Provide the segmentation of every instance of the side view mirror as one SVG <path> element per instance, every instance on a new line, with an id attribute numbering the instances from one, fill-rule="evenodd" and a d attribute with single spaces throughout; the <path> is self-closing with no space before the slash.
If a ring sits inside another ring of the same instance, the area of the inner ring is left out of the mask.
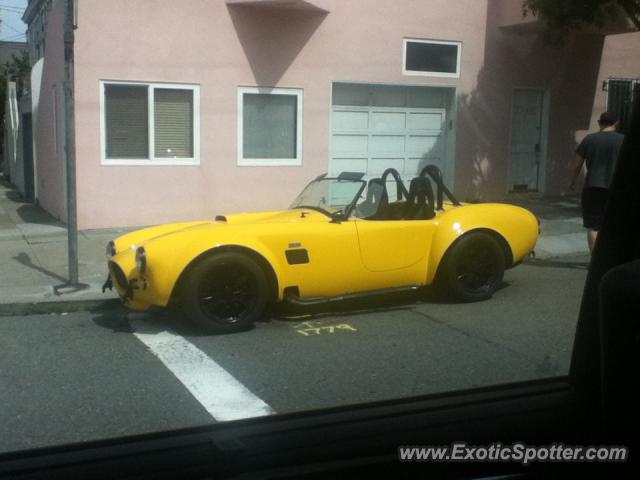
<path id="1" fill-rule="evenodd" d="M 343 211 L 337 211 L 331 215 L 331 222 L 329 223 L 342 223 L 342 222 L 347 220 L 348 218 Z"/>

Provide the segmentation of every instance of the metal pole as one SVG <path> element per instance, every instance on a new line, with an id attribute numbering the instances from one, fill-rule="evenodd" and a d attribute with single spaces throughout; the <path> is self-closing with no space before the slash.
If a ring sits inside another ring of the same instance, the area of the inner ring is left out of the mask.
<path id="1" fill-rule="evenodd" d="M 65 150 L 66 154 L 67 208 L 68 254 L 68 285 L 74 287 L 79 285 L 78 259 L 78 238 L 76 192 L 75 124 L 74 111 L 74 0 L 65 0 L 64 34 L 65 70 L 64 92 L 65 102 Z"/>

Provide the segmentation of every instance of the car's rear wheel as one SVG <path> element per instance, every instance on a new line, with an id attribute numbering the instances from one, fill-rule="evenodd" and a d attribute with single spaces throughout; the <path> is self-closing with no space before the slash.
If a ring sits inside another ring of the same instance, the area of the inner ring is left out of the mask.
<path id="1" fill-rule="evenodd" d="M 268 285 L 265 275 L 259 265 L 248 256 L 233 252 L 223 252 L 205 258 L 195 265 L 183 282 L 181 296 L 183 309 L 193 324 L 199 329 L 208 333 L 230 333 L 248 329 L 263 315 L 268 299 Z"/>
<path id="2" fill-rule="evenodd" d="M 505 266 L 505 256 L 497 242 L 490 234 L 477 232 L 468 234 L 456 241 L 446 254 L 440 275 L 441 288 L 445 294 L 456 300 L 467 302 L 481 301 L 490 298 L 502 282 Z"/>

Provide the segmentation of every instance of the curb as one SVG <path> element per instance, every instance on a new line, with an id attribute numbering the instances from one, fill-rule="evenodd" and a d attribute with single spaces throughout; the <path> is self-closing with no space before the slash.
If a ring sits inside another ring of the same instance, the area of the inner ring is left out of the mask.
<path id="1" fill-rule="evenodd" d="M 51 302 L 42 302 L 20 303 L 0 304 L 0 317 L 6 317 L 41 314 L 63 314 L 88 311 L 93 312 L 111 311 L 121 309 L 123 303 L 118 299 L 110 299 L 106 300 L 63 301 Z"/>

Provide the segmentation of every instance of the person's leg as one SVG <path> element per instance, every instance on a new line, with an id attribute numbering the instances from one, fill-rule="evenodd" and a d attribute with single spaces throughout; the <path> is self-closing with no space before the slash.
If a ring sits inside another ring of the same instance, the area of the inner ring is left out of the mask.
<path id="1" fill-rule="evenodd" d="M 590 229 L 589 229 L 587 233 L 587 237 L 589 250 L 591 252 L 593 252 L 593 250 L 598 233 L 598 230 Z"/>
<path id="2" fill-rule="evenodd" d="M 583 225 L 587 230 L 587 239 L 589 251 L 592 252 L 596 234 L 594 228 L 593 214 L 592 212 L 593 208 L 592 204 L 593 192 L 591 188 L 587 188 L 585 187 L 582 192 L 581 199 L 581 205 L 583 221 Z"/>
<path id="3" fill-rule="evenodd" d="M 594 247 L 598 234 L 598 232 L 602 224 L 604 217 L 605 208 L 608 196 L 608 190 L 603 188 L 593 187 L 583 188 L 582 197 L 583 226 L 587 229 L 587 238 L 589 251 L 593 252 Z"/>

